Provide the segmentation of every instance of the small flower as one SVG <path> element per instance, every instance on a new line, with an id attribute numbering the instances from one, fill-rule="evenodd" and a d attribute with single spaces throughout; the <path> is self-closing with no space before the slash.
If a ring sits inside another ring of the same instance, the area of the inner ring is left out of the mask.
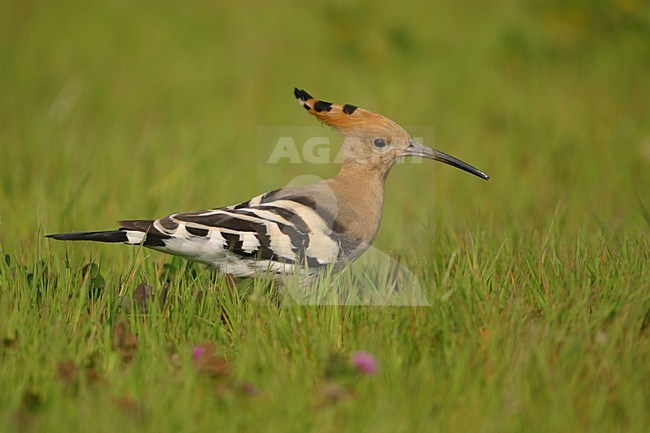
<path id="1" fill-rule="evenodd" d="M 240 385 L 240 391 L 244 394 L 250 396 L 257 395 L 258 391 L 255 385 L 249 382 L 245 382 Z"/>
<path id="2" fill-rule="evenodd" d="M 198 371 L 212 377 L 218 377 L 227 376 L 230 370 L 230 365 L 227 360 L 226 360 L 218 354 L 215 346 L 211 343 L 207 343 L 207 344 L 194 346 L 192 350 L 192 356 L 194 365 Z"/>
<path id="3" fill-rule="evenodd" d="M 194 363 L 198 362 L 200 358 L 204 355 L 207 350 L 205 346 L 199 346 L 201 345 L 197 346 L 194 346 L 192 350 L 192 356 Z"/>
<path id="4" fill-rule="evenodd" d="M 366 375 L 372 375 L 376 372 L 378 368 L 378 364 L 374 356 L 370 353 L 361 351 L 358 351 L 351 354 L 350 360 L 350 364 L 360 373 Z"/>

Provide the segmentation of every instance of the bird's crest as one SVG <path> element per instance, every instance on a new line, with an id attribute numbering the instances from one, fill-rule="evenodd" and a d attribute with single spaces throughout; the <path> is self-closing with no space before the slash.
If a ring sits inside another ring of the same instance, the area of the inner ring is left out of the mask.
<path id="1" fill-rule="evenodd" d="M 315 99 L 304 90 L 294 88 L 294 94 L 299 103 L 311 114 L 319 120 L 324 123 L 335 128 L 344 134 L 349 133 L 355 130 L 361 130 L 371 127 L 371 128 L 402 129 L 396 123 L 382 115 L 356 106 L 351 104 L 345 104 L 341 105 Z"/>

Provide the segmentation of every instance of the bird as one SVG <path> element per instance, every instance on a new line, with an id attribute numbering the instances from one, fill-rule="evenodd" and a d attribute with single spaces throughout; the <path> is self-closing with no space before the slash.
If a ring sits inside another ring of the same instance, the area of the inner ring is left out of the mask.
<path id="1" fill-rule="evenodd" d="M 90 241 L 138 245 L 205 264 L 233 277 L 250 277 L 263 273 L 279 280 L 296 273 L 307 278 L 316 277 L 324 271 L 338 272 L 363 254 L 371 245 L 379 229 L 384 201 L 384 185 L 391 168 L 400 160 L 407 157 L 421 157 L 448 164 L 486 180 L 488 176 L 476 168 L 450 155 L 418 143 L 397 123 L 382 115 L 351 104 L 336 104 L 316 99 L 304 90 L 294 88 L 294 95 L 300 105 L 310 114 L 339 133 L 343 140 L 343 162 L 337 176 L 306 185 L 291 186 L 270 191 L 235 205 L 196 211 L 175 213 L 156 219 L 120 220 L 116 230 L 50 234 L 45 237 L 65 241 Z"/>

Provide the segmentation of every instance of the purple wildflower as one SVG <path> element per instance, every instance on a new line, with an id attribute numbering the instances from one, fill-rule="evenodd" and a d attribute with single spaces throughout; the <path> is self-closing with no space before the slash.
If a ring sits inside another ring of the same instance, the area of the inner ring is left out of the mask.
<path id="1" fill-rule="evenodd" d="M 203 346 L 194 346 L 192 350 L 192 357 L 194 362 L 196 363 L 205 353 L 207 349 Z"/>
<path id="2" fill-rule="evenodd" d="M 243 394 L 251 396 L 257 394 L 258 391 L 256 387 L 252 383 L 248 382 L 243 382 L 240 387 L 241 391 Z"/>
<path id="3" fill-rule="evenodd" d="M 350 361 L 351 365 L 360 373 L 366 375 L 371 375 L 375 373 L 378 368 L 378 364 L 374 356 L 367 352 L 362 351 L 358 351 L 351 354 Z"/>

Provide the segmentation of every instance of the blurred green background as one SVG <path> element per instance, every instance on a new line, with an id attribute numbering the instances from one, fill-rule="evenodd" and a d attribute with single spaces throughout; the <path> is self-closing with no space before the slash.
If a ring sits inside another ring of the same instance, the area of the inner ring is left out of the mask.
<path id="1" fill-rule="evenodd" d="M 647 229 L 650 200 L 650 26 L 648 2 L 631 0 L 593 1 L 539 1 L 447 2 L 366 2 L 332 1 L 311 5 L 291 0 L 262 5 L 245 2 L 75 2 L 3 1 L 0 8 L 0 238 L 7 249 L 32 244 L 43 232 L 111 228 L 118 218 L 155 217 L 175 211 L 227 205 L 282 185 L 305 171 L 305 167 L 259 166 L 257 126 L 315 125 L 295 103 L 291 90 L 296 85 L 325 100 L 354 103 L 386 115 L 403 124 L 434 126 L 436 146 L 477 166 L 493 176 L 486 184 L 453 169 L 424 164 L 413 169 L 396 169 L 388 180 L 386 214 L 377 245 L 384 250 L 407 250 L 413 235 L 441 215 L 445 224 L 471 225 L 480 220 L 489 231 L 535 231 L 557 216 L 571 235 L 584 230 Z M 319 175 L 334 175 L 337 167 L 313 167 Z"/>
<path id="2" fill-rule="evenodd" d="M 128 431 L 233 430 L 330 431 L 348 426 L 354 431 L 648 431 L 650 336 L 649 260 L 650 191 L 650 3 L 642 0 L 418 1 L 235 2 L 0 1 L 0 250 L 7 260 L 0 263 L 0 410 L 5 425 L 62 431 L 113 430 L 117 418 Z M 157 294 L 167 284 L 164 265 L 181 262 L 115 245 L 53 243 L 42 238 L 45 233 L 113 228 L 117 219 L 153 218 L 177 211 L 229 205 L 284 185 L 300 175 L 334 176 L 337 165 L 263 164 L 259 156 L 268 153 L 259 131 L 306 126 L 333 138 L 298 106 L 292 94 L 295 85 L 324 100 L 360 105 L 400 122 L 436 131 L 433 145 L 482 169 L 492 177 L 486 182 L 441 164 L 398 165 L 388 179 L 383 221 L 375 246 L 406 265 L 421 281 L 433 308 L 283 308 L 270 299 L 221 290 L 206 272 L 181 267 L 172 279 L 168 304 L 142 315 L 124 312 L 117 295 L 132 295 L 138 283 L 150 283 Z M 328 385 L 327 360 L 332 353 L 344 356 L 356 349 L 370 350 L 381 362 L 378 376 L 358 383 L 351 396 L 319 406 Z M 207 340 L 232 363 L 234 381 L 250 381 L 261 390 L 257 397 L 221 392 L 192 365 L 192 349 Z M 126 360 L 116 341 L 116 323 L 125 316 L 139 343 L 132 361 Z M 56 370 L 67 359 L 100 379 L 68 378 Z M 98 262 L 91 277 L 84 276 L 83 264 Z"/>

